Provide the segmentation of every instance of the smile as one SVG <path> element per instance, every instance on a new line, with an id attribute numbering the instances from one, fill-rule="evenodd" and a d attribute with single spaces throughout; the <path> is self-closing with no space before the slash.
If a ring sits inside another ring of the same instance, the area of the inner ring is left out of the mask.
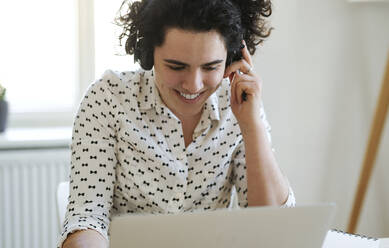
<path id="1" fill-rule="evenodd" d="M 191 95 L 193 94 L 185 94 L 181 92 L 180 91 L 180 95 L 184 97 L 189 100 L 192 100 L 196 98 L 200 95 L 200 93 L 196 94 Z"/>
<path id="2" fill-rule="evenodd" d="M 194 103 L 198 101 L 201 97 L 203 94 L 203 92 L 195 94 L 186 94 L 176 90 L 176 92 L 180 97 L 181 100 L 187 103 Z"/>

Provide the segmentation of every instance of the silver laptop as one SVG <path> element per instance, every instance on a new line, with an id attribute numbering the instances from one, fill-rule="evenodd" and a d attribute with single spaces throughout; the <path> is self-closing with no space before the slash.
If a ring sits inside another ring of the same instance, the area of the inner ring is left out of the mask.
<path id="1" fill-rule="evenodd" d="M 331 203 L 299 206 L 292 208 L 266 207 L 260 207 L 232 210 L 225 209 L 221 210 L 179 214 L 175 215 L 125 215 L 114 217 L 110 227 L 110 248 L 128 248 L 132 247 L 143 248 L 166 248 L 202 248 L 209 247 L 232 248 L 239 247 L 249 248 L 253 247 L 278 248 L 317 248 L 321 247 L 334 215 L 335 211 L 335 204 Z"/>

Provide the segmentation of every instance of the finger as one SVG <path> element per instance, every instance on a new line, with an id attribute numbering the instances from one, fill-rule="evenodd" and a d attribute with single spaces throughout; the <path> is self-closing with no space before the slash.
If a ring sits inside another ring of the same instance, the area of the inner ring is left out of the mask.
<path id="1" fill-rule="evenodd" d="M 233 78 L 234 78 L 236 73 L 234 72 L 230 74 L 229 77 L 230 82 L 232 85 Z"/>
<path id="2" fill-rule="evenodd" d="M 247 62 L 250 66 L 251 67 L 253 66 L 252 59 L 247 47 L 246 42 L 243 40 L 242 42 L 244 46 L 243 50 L 242 48 L 242 53 L 243 59 L 247 61 Z"/>
<path id="3" fill-rule="evenodd" d="M 236 81 L 235 91 L 236 97 L 236 101 L 238 104 L 242 103 L 242 96 L 243 90 L 242 92 L 240 87 L 239 89 L 239 86 L 237 82 Z"/>
<path id="4" fill-rule="evenodd" d="M 235 103 L 241 104 L 240 103 L 243 101 L 242 96 L 243 92 L 239 85 L 240 84 L 245 81 L 243 77 L 237 73 L 236 74 L 235 78 L 234 76 L 234 80 L 233 84 L 234 86 L 232 90 L 233 90 L 234 97 Z"/>
<path id="5" fill-rule="evenodd" d="M 242 59 L 242 60 L 237 61 L 231 64 L 226 68 L 225 72 L 225 76 L 227 76 L 231 74 L 233 72 L 239 71 L 243 72 L 243 73 L 248 71 L 251 67 L 248 63 L 248 62 Z"/>
<path id="6" fill-rule="evenodd" d="M 241 74 L 241 75 L 235 72 L 235 73 L 231 74 L 233 75 L 233 79 L 231 81 L 231 104 L 237 103 L 241 103 L 243 100 L 243 95 L 242 97 L 243 91 L 238 91 L 237 85 L 243 82 L 247 82 L 250 84 L 255 84 L 255 78 L 251 76 L 245 74 Z"/>
<path id="7" fill-rule="evenodd" d="M 245 89 L 239 90 L 242 85 L 244 85 L 250 88 L 249 91 L 255 93 L 256 91 L 260 92 L 261 88 L 261 81 L 257 77 L 246 74 L 236 74 L 235 79 L 234 77 L 235 91 L 236 97 L 238 102 L 242 102 L 244 99 L 243 100 L 243 96 L 241 100 L 240 97 L 242 95 L 243 91 L 245 91 L 247 97 L 247 93 Z"/>
<path id="8" fill-rule="evenodd" d="M 237 98 L 237 102 L 241 104 L 242 103 L 244 102 L 243 97 L 243 92 L 245 92 L 247 99 L 245 100 L 249 101 L 250 100 L 252 96 L 256 94 L 256 89 L 253 83 L 253 82 L 244 81 L 240 81 L 235 83 L 235 93 Z"/>
<path id="9" fill-rule="evenodd" d="M 256 81 L 256 77 L 249 74 L 240 73 L 236 73 L 235 77 L 235 81 L 239 82 L 242 81 Z"/>
<path id="10" fill-rule="evenodd" d="M 237 61 L 228 66 L 225 71 L 224 77 L 228 77 L 231 73 L 238 71 L 238 70 L 244 73 L 249 71 L 251 67 L 248 63 L 248 62 L 242 59 L 242 60 Z M 249 74 L 252 74 L 252 71 L 250 71 Z"/>
<path id="11" fill-rule="evenodd" d="M 235 84 L 236 80 L 235 77 L 236 73 L 233 73 L 232 75 L 232 79 L 230 79 L 231 85 L 231 105 L 235 104 L 237 102 L 236 95 L 236 91 L 235 93 L 236 87 L 236 82 Z"/>

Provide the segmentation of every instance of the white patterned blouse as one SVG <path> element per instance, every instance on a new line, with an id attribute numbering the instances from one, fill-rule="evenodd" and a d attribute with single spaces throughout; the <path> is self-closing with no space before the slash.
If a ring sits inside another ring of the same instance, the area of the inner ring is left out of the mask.
<path id="1" fill-rule="evenodd" d="M 162 102 L 155 84 L 153 71 L 140 70 L 135 72 L 120 72 L 106 71 L 101 79 L 90 85 L 80 105 L 74 122 L 71 151 L 70 194 L 63 230 L 58 242 L 59 248 L 69 233 L 82 229 L 95 229 L 107 239 L 110 220 L 113 215 L 128 213 L 176 213 L 201 210 L 210 210 L 229 207 L 231 200 L 231 193 L 235 187 L 237 194 L 237 199 L 239 207 L 247 207 L 247 187 L 244 144 L 239 126 L 230 108 L 230 84 L 228 79 L 224 79 L 218 90 L 210 96 L 205 104 L 201 118 L 193 134 L 193 142 L 186 148 L 180 121 Z M 288 198 L 283 206 L 295 206 L 294 194 L 290 188 Z M 262 107 L 260 114 L 267 130 L 270 142 L 270 128 Z"/>

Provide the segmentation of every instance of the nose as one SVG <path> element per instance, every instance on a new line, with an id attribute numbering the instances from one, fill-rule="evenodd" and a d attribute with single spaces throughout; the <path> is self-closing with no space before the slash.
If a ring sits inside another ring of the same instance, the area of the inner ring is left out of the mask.
<path id="1" fill-rule="evenodd" d="M 195 70 L 191 72 L 190 72 L 185 79 L 182 86 L 187 92 L 188 93 L 194 94 L 199 92 L 204 86 L 203 79 L 204 81 L 203 76 L 201 70 Z"/>

